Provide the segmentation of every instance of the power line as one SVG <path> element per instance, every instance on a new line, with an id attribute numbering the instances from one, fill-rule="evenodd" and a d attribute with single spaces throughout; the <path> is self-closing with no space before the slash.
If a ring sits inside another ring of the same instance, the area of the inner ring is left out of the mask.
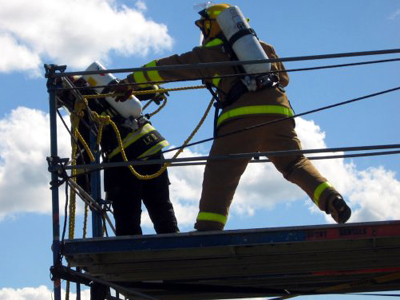
<path id="1" fill-rule="evenodd" d="M 110 167 L 122 167 L 130 165 L 142 165 L 157 164 L 170 163 L 181 166 L 185 163 L 198 162 L 203 162 L 207 160 L 223 160 L 238 159 L 258 157 L 271 157 L 297 155 L 314 154 L 340 152 L 349 152 L 372 151 L 380 150 L 399 149 L 399 150 L 374 152 L 370 153 L 346 154 L 342 155 L 342 154 L 326 156 L 317 156 L 309 157 L 310 159 L 317 160 L 328 158 L 345 158 L 356 157 L 371 156 L 384 155 L 399 154 L 400 152 L 400 144 L 389 144 L 385 145 L 364 146 L 348 147 L 324 148 L 317 149 L 295 150 L 278 151 L 258 152 L 234 154 L 211 156 L 203 156 L 169 159 L 147 160 L 148 161 L 140 160 L 134 160 L 126 162 L 119 162 L 95 164 L 86 165 L 66 166 L 62 167 L 66 170 L 71 169 L 82 169 L 93 170 L 104 169 Z"/>
<path id="2" fill-rule="evenodd" d="M 230 135 L 235 134 L 256 128 L 280 122 L 313 113 L 317 112 L 352 103 L 358 101 L 388 93 L 399 90 L 399 87 L 394 88 L 375 93 L 352 99 L 305 112 L 289 117 L 281 118 L 273 121 L 261 123 L 253 126 L 248 127 L 232 132 L 215 137 L 202 140 L 184 146 L 176 147 L 162 152 L 165 153 L 178 150 L 183 148 L 192 146 L 211 141 L 218 138 L 222 138 Z M 373 63 L 379 63 L 383 62 L 396 61 L 400 60 L 400 59 L 392 59 L 390 60 L 382 60 L 370 62 L 362 62 L 328 66 L 317 67 L 297 69 L 289 70 L 292 71 L 297 71 L 312 70 L 324 68 L 329 68 L 338 67 L 359 65 Z M 325 157 L 327 158 L 355 157 L 371 155 L 371 154 L 357 154 L 359 155 L 333 156 Z M 130 161 L 123 165 L 132 165 L 149 164 L 149 162 L 137 161 L 139 162 L 134 162 Z M 383 155 L 396 154 L 399 152 L 394 151 L 390 152 L 384 152 L 372 154 L 374 155 Z M 101 164 L 97 165 L 93 164 L 91 166 L 98 169 L 100 165 L 102 168 L 106 167 L 106 164 Z M 155 160 L 151 163 L 163 163 L 169 160 L 164 160 L 157 162 Z M 250 155 L 257 156 L 262 156 L 263 154 L 256 153 Z M 309 158 L 312 159 L 324 159 L 321 157 Z M 352 57 L 357 55 L 360 53 L 352 53 Z M 290 155 L 289 152 L 284 152 L 286 153 L 280 155 Z M 308 151 L 301 150 L 303 155 Z M 210 156 L 203 159 L 212 159 Z M 111 165 L 115 166 L 119 163 L 114 163 Z M 329 150 L 332 151 L 342 151 L 340 150 Z M 269 153 L 268 155 L 278 155 Z M 85 166 L 86 169 L 91 169 L 86 166 Z M 177 164 L 175 160 L 173 163 Z M 76 166 L 77 169 L 80 166 Z"/>
<path id="3" fill-rule="evenodd" d="M 289 73 L 294 72 L 309 71 L 329 69 L 359 66 L 373 64 L 385 63 L 392 62 L 396 62 L 400 61 L 400 58 L 393 58 L 395 59 L 376 60 L 351 63 L 341 64 L 337 64 L 320 66 L 300 68 L 281 70 L 279 70 L 272 72 L 261 73 L 263 74 L 270 73 L 280 73 L 284 72 Z M 200 80 L 209 79 L 214 79 L 219 78 L 221 79 L 226 78 L 230 78 L 234 77 L 243 76 L 243 74 L 233 73 L 235 74 L 229 74 L 210 77 L 194 77 L 190 79 L 180 80 L 156 81 L 149 81 L 148 84 L 163 84 L 181 82 Z M 70 87 L 66 88 L 57 88 L 57 90 L 74 90 L 87 89 L 87 87 Z M 99 85 L 94 88 L 104 88 L 109 87 L 108 85 Z M 256 75 L 262 75 L 260 74 L 253 74 Z M 124 84 L 127 85 L 133 85 L 131 84 Z"/>
<path id="4" fill-rule="evenodd" d="M 310 160 L 323 160 L 334 159 L 355 158 L 365 157 L 376 156 L 380 156 L 389 155 L 400 154 L 400 150 L 398 151 L 386 151 L 369 153 L 351 154 L 337 155 L 315 156 L 308 156 L 307 158 Z M 171 167 L 192 166 L 200 165 L 204 165 L 207 163 L 205 162 L 197 162 L 189 163 L 191 162 L 187 163 L 173 163 L 169 166 Z M 267 163 L 272 161 L 268 159 L 267 159 L 255 159 L 250 161 L 250 163 Z"/>
<path id="5" fill-rule="evenodd" d="M 377 96 L 400 90 L 400 87 L 394 88 L 370 94 L 356 98 L 330 105 L 311 110 L 291 116 L 277 119 L 272 121 L 262 123 L 224 134 L 214 137 L 205 139 L 195 142 L 186 145 L 185 147 L 189 147 L 207 142 L 209 142 L 219 138 L 221 138 L 253 129 L 277 123 L 291 119 L 321 111 L 345 105 L 370 98 L 377 97 Z M 173 151 L 184 148 L 183 146 L 178 146 L 180 147 L 173 148 L 162 152 L 165 153 Z"/>
<path id="6" fill-rule="evenodd" d="M 276 123 L 313 113 L 352 103 L 353 102 L 359 101 L 395 91 L 400 90 L 400 87 L 390 89 L 360 97 L 337 103 L 332 105 L 326 106 L 320 108 L 297 114 L 291 117 L 280 118 L 273 121 L 266 122 L 262 123 L 235 131 L 224 134 L 219 136 L 201 140 L 196 142 L 166 150 L 162 152 L 164 153 L 171 152 L 188 147 L 211 141 L 218 138 L 221 138 L 249 130 Z M 161 163 L 168 162 L 168 160 L 158 161 L 155 160 L 150 163 L 147 161 L 133 161 L 125 163 L 127 164 L 118 165 L 118 163 L 108 164 L 100 164 L 102 168 L 109 166 L 116 166 L 139 165 L 144 164 Z M 329 152 L 336 151 L 359 151 L 364 149 L 355 150 L 351 150 L 344 148 L 335 148 Z M 253 153 L 252 156 L 263 156 L 263 154 Z M 302 154 L 311 153 L 304 150 L 300 150 Z M 90 165 L 95 168 L 99 168 L 99 165 L 94 164 Z M 290 151 L 288 151 L 280 155 L 288 155 Z M 268 153 L 269 156 L 278 154 Z M 91 169 L 86 165 L 85 169 Z M 327 152 L 330 150 L 323 150 L 323 152 Z M 70 168 L 67 165 L 65 168 L 66 169 Z M 209 157 L 206 159 L 210 159 Z"/>
<path id="7" fill-rule="evenodd" d="M 400 53 L 400 49 L 389 49 L 385 50 L 365 51 L 318 55 L 302 56 L 281 58 L 277 58 L 262 60 L 234 61 L 230 61 L 206 63 L 200 63 L 177 65 L 173 65 L 153 67 L 128 68 L 91 71 L 85 71 L 69 72 L 46 74 L 46 77 L 58 77 L 78 75 L 105 74 L 103 73 L 128 73 L 144 71 L 156 71 L 176 70 L 199 69 L 215 67 L 221 67 L 243 65 L 267 63 L 282 62 L 304 61 L 309 60 L 317 60 L 339 58 L 363 56 L 382 55 Z"/>

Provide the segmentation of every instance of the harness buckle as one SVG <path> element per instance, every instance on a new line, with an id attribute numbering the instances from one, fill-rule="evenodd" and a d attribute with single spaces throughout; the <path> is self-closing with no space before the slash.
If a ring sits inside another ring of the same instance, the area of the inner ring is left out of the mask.
<path id="1" fill-rule="evenodd" d="M 271 87 L 272 87 L 278 84 L 279 82 L 279 81 L 278 77 L 274 74 L 268 74 L 266 75 L 262 75 L 255 78 L 255 79 L 257 86 L 257 90 L 260 90 L 264 88 Z"/>
<path id="2" fill-rule="evenodd" d="M 247 90 L 251 92 L 258 91 L 264 88 L 273 87 L 279 83 L 279 79 L 276 74 L 263 74 L 265 75 L 254 76 L 248 75 L 242 78 L 241 80 L 243 84 L 247 87 Z"/>
<path id="3" fill-rule="evenodd" d="M 141 115 L 141 116 L 135 119 L 132 115 L 128 118 L 124 119 L 124 121 L 121 125 L 124 127 L 128 128 L 135 131 L 143 127 L 145 124 L 150 123 L 149 119 L 145 116 Z"/>
<path id="4" fill-rule="evenodd" d="M 137 120 L 131 116 L 128 118 L 124 119 L 124 120 L 121 125 L 126 128 L 128 128 L 132 130 L 137 130 L 139 129 L 139 125 Z"/>

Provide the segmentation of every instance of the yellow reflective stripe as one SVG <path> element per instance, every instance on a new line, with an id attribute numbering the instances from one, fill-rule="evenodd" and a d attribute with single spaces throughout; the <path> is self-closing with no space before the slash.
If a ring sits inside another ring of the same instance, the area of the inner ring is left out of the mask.
<path id="1" fill-rule="evenodd" d="M 147 71 L 147 74 L 150 80 L 153 81 L 163 81 L 163 78 L 162 78 L 157 70 L 152 70 L 154 71 Z M 145 67 L 156 67 L 157 65 L 157 61 L 155 60 L 145 65 Z"/>
<path id="2" fill-rule="evenodd" d="M 142 137 L 150 132 L 155 130 L 155 128 L 149 124 L 147 123 L 140 129 L 142 130 L 132 132 L 127 135 L 124 139 L 122 143 L 123 144 L 123 148 L 125 149 L 130 145 Z M 109 158 L 111 158 L 121 152 L 120 148 L 118 147 L 114 149 L 109 156 Z"/>
<path id="3" fill-rule="evenodd" d="M 221 39 L 215 38 L 217 39 L 214 39 L 205 44 L 204 47 L 211 47 L 223 44 L 223 41 Z"/>
<path id="4" fill-rule="evenodd" d="M 163 81 L 163 78 L 162 78 L 157 70 L 153 70 L 151 71 L 140 71 L 136 72 L 133 74 L 134 80 L 135 82 L 140 84 L 149 82 L 150 81 Z M 146 68 L 147 67 L 155 67 L 157 66 L 157 62 L 158 61 L 154 60 L 143 66 Z"/>
<path id="5" fill-rule="evenodd" d="M 242 116 L 257 114 L 280 114 L 289 117 L 293 116 L 294 114 L 292 110 L 283 106 L 275 105 L 262 105 L 258 106 L 251 106 L 241 107 L 234 109 L 233 109 L 222 114 L 218 119 L 217 126 L 218 126 L 223 122 L 231 118 Z"/>
<path id="6" fill-rule="evenodd" d="M 144 83 L 148 82 L 148 81 L 145 76 L 143 71 L 138 71 L 133 74 L 135 82 L 138 83 Z"/>
<path id="7" fill-rule="evenodd" d="M 200 221 L 212 221 L 221 223 L 224 225 L 226 224 L 227 220 L 227 216 L 221 215 L 221 214 L 205 212 L 200 212 L 198 215 L 197 220 Z"/>
<path id="8" fill-rule="evenodd" d="M 218 86 L 220 82 L 221 78 L 217 76 L 219 76 L 221 75 L 217 73 L 213 76 L 215 77 L 212 79 L 212 83 L 215 87 L 219 87 Z M 215 78 L 216 77 L 218 78 Z"/>
<path id="9" fill-rule="evenodd" d="M 331 182 L 330 184 L 327 180 L 326 182 L 322 183 L 315 189 L 314 194 L 314 202 L 318 207 L 319 203 L 320 197 L 323 192 L 328 188 L 332 187 Z"/>
<path id="10" fill-rule="evenodd" d="M 167 140 L 163 140 L 154 146 L 149 149 L 145 152 L 139 156 L 138 155 L 138 159 L 143 158 L 141 157 L 149 156 L 156 153 L 165 147 L 169 145 L 169 142 Z"/>

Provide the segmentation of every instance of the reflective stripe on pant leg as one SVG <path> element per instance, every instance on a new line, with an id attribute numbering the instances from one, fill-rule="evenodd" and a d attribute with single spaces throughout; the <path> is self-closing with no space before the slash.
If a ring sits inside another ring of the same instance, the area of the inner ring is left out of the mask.
<path id="1" fill-rule="evenodd" d="M 221 230 L 223 230 L 227 221 L 228 217 L 221 214 L 206 212 L 200 212 L 197 217 L 195 226 L 193 227 L 200 231 Z"/>
<path id="2" fill-rule="evenodd" d="M 325 211 L 326 201 L 327 195 L 332 194 L 335 190 L 325 177 L 322 176 L 309 159 L 302 155 L 290 155 L 286 156 L 272 156 L 268 157 L 272 162 L 279 172 L 283 175 L 285 179 L 299 186 L 310 198 L 317 206 L 320 210 Z M 301 150 L 301 143 L 297 136 L 295 129 L 295 124 L 289 119 L 269 126 L 261 127 L 263 133 L 258 135 L 262 141 L 262 146 L 261 151 L 276 151 Z M 264 122 L 277 120 L 280 116 L 265 116 L 263 120 L 259 121 L 258 124 Z"/>
<path id="3" fill-rule="evenodd" d="M 327 181 L 322 183 L 318 186 L 317 187 L 314 192 L 314 196 L 313 199 L 315 204 L 319 207 L 319 203 L 321 194 L 328 188 L 332 188 L 333 186 Z"/>
<path id="4" fill-rule="evenodd" d="M 197 221 L 208 221 L 217 222 L 223 224 L 224 227 L 227 221 L 227 216 L 221 215 L 221 214 L 206 212 L 201 212 L 198 214 Z"/>
<path id="5" fill-rule="evenodd" d="M 275 114 L 282 115 L 287 117 L 291 117 L 294 115 L 293 111 L 289 108 L 283 106 L 277 105 L 256 105 L 254 106 L 245 106 L 236 108 L 223 113 L 219 117 L 217 123 L 217 127 L 221 125 L 224 122 L 232 118 L 256 115 L 266 115 Z"/>

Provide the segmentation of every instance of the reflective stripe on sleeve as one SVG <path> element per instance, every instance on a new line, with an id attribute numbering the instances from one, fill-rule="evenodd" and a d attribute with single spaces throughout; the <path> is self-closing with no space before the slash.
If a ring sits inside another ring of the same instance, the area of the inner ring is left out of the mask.
<path id="1" fill-rule="evenodd" d="M 150 81 L 163 81 L 163 78 L 162 78 L 157 70 L 153 70 L 151 71 L 147 71 L 147 76 L 149 77 Z M 155 60 L 145 65 L 145 67 L 156 67 L 157 65 L 157 61 Z"/>
<path id="2" fill-rule="evenodd" d="M 148 81 L 145 76 L 143 71 L 139 71 L 134 73 L 134 81 L 137 83 L 147 83 Z"/>
<path id="3" fill-rule="evenodd" d="M 212 46 L 222 45 L 223 43 L 224 42 L 220 39 L 216 38 L 217 39 L 214 39 L 205 44 L 204 47 L 214 47 Z"/>
<path id="4" fill-rule="evenodd" d="M 227 216 L 221 215 L 221 214 L 206 212 L 201 212 L 198 214 L 197 221 L 212 221 L 221 223 L 221 224 L 225 225 L 227 221 Z"/>
<path id="5" fill-rule="evenodd" d="M 218 87 L 221 80 L 220 76 L 219 78 L 220 74 L 216 73 L 214 76 L 214 78 L 212 80 L 212 84 L 216 87 Z"/>
<path id="6" fill-rule="evenodd" d="M 331 183 L 330 183 L 327 181 L 322 183 L 315 189 L 314 194 L 314 198 L 313 196 L 314 203 L 318 206 L 319 206 L 319 202 L 321 194 L 328 188 L 332 187 Z"/>
<path id="7" fill-rule="evenodd" d="M 259 106 L 251 106 L 241 107 L 234 109 L 228 111 L 220 115 L 217 122 L 217 126 L 220 126 L 223 122 L 236 117 L 252 115 L 261 114 L 278 114 L 283 115 L 289 117 L 294 116 L 293 111 L 289 108 L 283 106 L 275 105 L 261 105 Z"/>
<path id="8" fill-rule="evenodd" d="M 162 78 L 157 70 L 153 70 L 151 71 L 140 71 L 136 72 L 133 74 L 134 80 L 137 83 L 141 84 L 146 83 L 150 81 L 163 81 L 163 78 Z M 143 66 L 146 68 L 147 67 L 155 67 L 157 66 L 157 62 L 158 61 L 154 60 Z"/>

